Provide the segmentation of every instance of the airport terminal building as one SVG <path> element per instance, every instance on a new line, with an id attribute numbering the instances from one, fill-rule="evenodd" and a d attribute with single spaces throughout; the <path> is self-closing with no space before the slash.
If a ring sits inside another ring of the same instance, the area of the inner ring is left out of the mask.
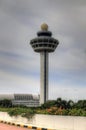
<path id="1" fill-rule="evenodd" d="M 7 99 L 11 100 L 13 105 L 23 105 L 29 107 L 35 107 L 39 106 L 39 95 L 25 94 L 1 94 L 0 96 L 0 100 Z"/>

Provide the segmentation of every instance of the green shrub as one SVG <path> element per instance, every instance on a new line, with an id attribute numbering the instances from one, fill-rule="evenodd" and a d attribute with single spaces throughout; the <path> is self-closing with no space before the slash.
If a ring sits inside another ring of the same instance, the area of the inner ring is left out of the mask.
<path id="1" fill-rule="evenodd" d="M 19 108 L 14 108 L 9 111 L 8 114 L 11 116 L 15 116 L 22 115 L 20 116 L 30 118 L 35 114 L 35 110 L 30 108 L 21 108 L 17 107 Z"/>

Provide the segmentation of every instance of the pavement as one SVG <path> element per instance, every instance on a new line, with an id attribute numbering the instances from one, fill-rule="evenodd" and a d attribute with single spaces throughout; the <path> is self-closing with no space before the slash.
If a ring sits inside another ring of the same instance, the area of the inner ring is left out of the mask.
<path id="1" fill-rule="evenodd" d="M 16 126 L 6 124 L 2 123 L 0 123 L 0 130 L 26 130 L 28 129 Z M 30 129 L 29 128 L 29 130 L 30 130 Z"/>

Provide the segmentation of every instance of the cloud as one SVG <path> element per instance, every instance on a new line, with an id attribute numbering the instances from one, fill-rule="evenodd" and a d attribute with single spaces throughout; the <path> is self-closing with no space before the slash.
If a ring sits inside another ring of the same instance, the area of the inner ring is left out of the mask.
<path id="1" fill-rule="evenodd" d="M 76 100 L 83 99 L 81 100 L 86 99 L 85 92 L 86 94 L 86 87 L 82 87 L 82 88 L 78 86 L 75 86 L 71 85 L 73 86 L 69 85 L 65 85 L 64 83 L 64 85 L 60 83 L 59 85 L 59 83 L 55 84 L 55 83 L 51 85 L 53 86 L 48 89 L 50 90 L 49 93 L 50 91 L 49 99 L 55 99 L 59 97 L 60 97 L 67 100 L 72 99 L 74 101 L 78 101 Z"/>
<path id="2" fill-rule="evenodd" d="M 21 75 L 22 76 L 16 75 L 12 75 L 10 72 L 8 73 L 4 71 L 0 71 L 0 76 L 1 74 L 0 79 L 0 83 L 1 93 L 29 93 L 27 92 L 35 94 L 39 94 L 39 82 L 38 78 L 34 76 L 34 77 L 29 75 L 28 77 L 23 76 Z"/>

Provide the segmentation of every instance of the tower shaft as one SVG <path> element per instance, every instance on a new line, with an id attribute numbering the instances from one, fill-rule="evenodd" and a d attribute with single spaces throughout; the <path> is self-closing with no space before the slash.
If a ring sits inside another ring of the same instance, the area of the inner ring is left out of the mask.
<path id="1" fill-rule="evenodd" d="M 48 99 L 48 52 L 46 51 L 42 51 L 40 54 L 40 62 L 41 66 L 40 64 L 41 69 L 40 67 L 41 71 L 40 74 L 41 72 L 40 77 L 41 75 L 40 80 L 40 86 L 41 84 L 40 91 L 40 104 L 41 104 L 45 103 Z"/>

